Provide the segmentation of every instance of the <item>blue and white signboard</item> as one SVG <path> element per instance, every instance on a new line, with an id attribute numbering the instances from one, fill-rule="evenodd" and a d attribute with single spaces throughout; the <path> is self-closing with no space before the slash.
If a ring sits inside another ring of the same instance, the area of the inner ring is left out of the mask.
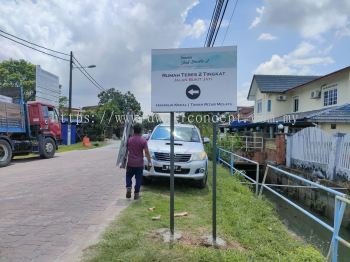
<path id="1" fill-rule="evenodd" d="M 163 49 L 158 49 L 152 50 L 152 75 L 151 86 L 152 84 L 151 96 L 152 112 L 226 112 L 237 110 L 237 46 L 229 47 L 195 48 Z"/>

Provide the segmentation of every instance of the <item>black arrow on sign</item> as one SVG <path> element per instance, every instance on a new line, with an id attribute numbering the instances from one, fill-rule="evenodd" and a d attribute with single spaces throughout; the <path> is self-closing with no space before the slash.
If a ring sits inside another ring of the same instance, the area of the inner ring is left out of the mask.
<path id="1" fill-rule="evenodd" d="M 188 98 L 193 100 L 198 98 L 200 96 L 201 92 L 200 88 L 196 85 L 191 85 L 187 87 L 186 91 L 186 95 Z"/>

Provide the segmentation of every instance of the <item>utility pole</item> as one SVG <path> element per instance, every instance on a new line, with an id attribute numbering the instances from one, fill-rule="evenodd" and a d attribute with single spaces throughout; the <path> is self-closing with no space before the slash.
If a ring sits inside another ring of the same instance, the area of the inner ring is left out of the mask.
<path id="1" fill-rule="evenodd" d="M 71 50 L 70 55 L 70 68 L 69 85 L 69 100 L 68 117 L 67 135 L 67 145 L 71 145 L 71 120 L 72 102 L 72 80 L 73 62 L 73 53 Z"/>

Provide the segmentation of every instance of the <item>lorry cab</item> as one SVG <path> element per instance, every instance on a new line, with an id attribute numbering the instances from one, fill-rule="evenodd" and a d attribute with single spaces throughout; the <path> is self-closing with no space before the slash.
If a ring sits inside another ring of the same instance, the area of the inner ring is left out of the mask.
<path id="1" fill-rule="evenodd" d="M 29 125 L 30 125 L 32 134 L 30 135 L 34 136 L 38 134 L 36 133 L 41 133 L 45 135 L 49 135 L 53 137 L 57 140 L 61 140 L 61 127 L 57 110 L 54 106 L 41 102 L 33 101 L 35 102 L 28 102 Z"/>

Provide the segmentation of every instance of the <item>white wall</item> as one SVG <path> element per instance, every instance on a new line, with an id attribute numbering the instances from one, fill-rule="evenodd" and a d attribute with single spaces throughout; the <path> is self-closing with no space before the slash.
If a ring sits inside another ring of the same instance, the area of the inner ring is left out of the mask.
<path id="1" fill-rule="evenodd" d="M 331 77 L 319 80 L 307 85 L 289 91 L 283 94 L 271 93 L 261 93 L 255 81 L 253 83 L 253 88 L 258 88 L 255 95 L 254 116 L 254 122 L 266 121 L 270 119 L 288 114 L 293 113 L 294 101 L 295 96 L 299 96 L 299 108 L 298 112 L 303 112 L 321 109 L 329 107 L 330 106 L 324 106 L 324 92 L 328 86 L 335 84 L 336 86 L 329 89 L 337 88 L 337 93 L 338 97 L 336 105 L 342 105 L 350 102 L 350 72 L 344 72 L 346 73 L 337 74 Z M 317 90 L 322 91 L 321 97 L 317 99 L 311 99 L 311 92 Z M 262 113 L 257 113 L 257 102 L 261 99 L 262 103 Z M 280 95 L 287 95 L 287 101 L 277 101 L 276 97 Z M 271 98 L 271 112 L 267 112 L 267 101 Z"/>
<path id="2" fill-rule="evenodd" d="M 349 124 L 345 123 L 333 123 L 336 124 L 336 129 L 331 129 L 331 123 L 322 123 L 318 125 L 325 131 L 329 133 L 344 133 L 349 134 L 350 132 L 350 122 Z"/>
<path id="3" fill-rule="evenodd" d="M 337 86 L 329 88 L 330 89 L 337 88 L 338 102 L 336 105 L 340 105 L 350 103 L 350 92 L 349 73 L 342 73 L 344 74 L 334 76 L 323 80 L 316 81 L 310 84 L 287 92 L 289 98 L 290 97 L 299 96 L 299 112 L 304 112 L 308 111 L 322 109 L 330 106 L 324 106 L 324 93 L 327 89 L 327 87 L 333 85 Z M 311 99 L 311 92 L 319 89 L 322 93 L 320 98 L 316 99 Z M 293 103 L 290 103 L 290 107 L 289 109 L 291 113 L 293 109 Z"/>

